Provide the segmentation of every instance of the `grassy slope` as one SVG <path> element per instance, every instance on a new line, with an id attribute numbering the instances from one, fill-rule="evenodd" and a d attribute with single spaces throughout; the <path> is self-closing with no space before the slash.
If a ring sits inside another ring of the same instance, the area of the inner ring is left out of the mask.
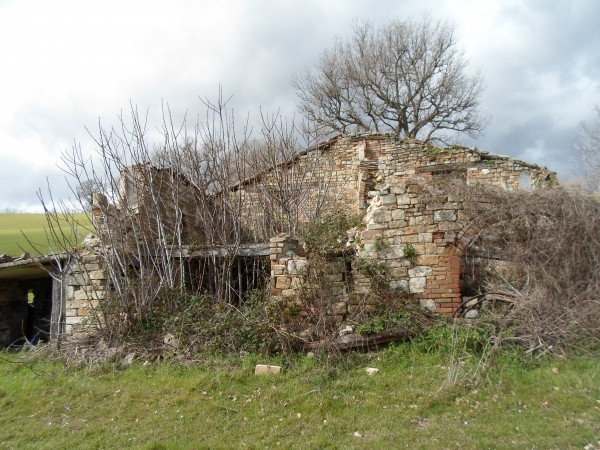
<path id="1" fill-rule="evenodd" d="M 0 253 L 16 256 L 20 255 L 24 250 L 33 254 L 38 254 L 27 241 L 23 234 L 24 232 L 28 239 L 43 253 L 47 253 L 50 248 L 57 250 L 55 245 L 49 245 L 47 236 L 45 230 L 47 227 L 47 222 L 44 214 L 0 214 Z M 73 216 L 85 226 L 89 226 L 89 220 L 85 214 L 77 214 Z M 72 242 L 79 242 L 84 235 L 91 232 L 80 226 L 77 232 L 78 238 Z M 69 230 L 71 228 L 61 223 L 61 227 L 65 230 Z"/>
<path id="2" fill-rule="evenodd" d="M 353 356 L 357 361 L 342 370 L 333 368 L 325 361 L 305 358 L 299 360 L 281 376 L 255 377 L 250 372 L 258 359 L 250 356 L 227 365 L 223 360 L 192 368 L 174 367 L 164 364 L 146 366 L 138 365 L 123 370 L 107 367 L 86 371 L 82 369 L 66 369 L 57 364 L 41 363 L 34 367 L 38 374 L 21 364 L 0 361 L 0 445 L 11 447 L 62 448 L 82 447 L 205 448 L 272 447 L 276 446 L 310 448 L 334 447 L 405 448 L 581 448 L 600 439 L 600 360 L 577 358 L 567 361 L 543 361 L 535 367 L 512 361 L 503 364 L 476 386 L 469 384 L 440 389 L 449 374 L 443 357 L 409 351 L 406 346 L 398 346 L 379 353 Z M 363 369 L 370 366 L 381 368 L 377 375 L 368 377 Z"/>

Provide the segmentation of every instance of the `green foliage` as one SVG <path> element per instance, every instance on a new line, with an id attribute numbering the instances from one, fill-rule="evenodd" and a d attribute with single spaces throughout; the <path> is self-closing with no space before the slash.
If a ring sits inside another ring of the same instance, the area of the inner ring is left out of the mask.
<path id="1" fill-rule="evenodd" d="M 384 282 L 389 279 L 390 266 L 384 261 L 373 261 L 361 258 L 355 258 L 353 262 L 353 268 L 358 271 L 374 279 L 374 281 Z"/>
<path id="2" fill-rule="evenodd" d="M 165 292 L 161 301 L 155 302 L 152 308 L 148 310 L 136 320 L 132 319 L 122 338 L 130 345 L 137 346 L 142 352 L 144 348 L 152 347 L 153 342 L 160 346 L 165 335 L 170 332 L 177 340 L 179 352 L 190 355 L 204 351 L 224 353 L 236 353 L 242 351 L 265 354 L 281 352 L 287 344 L 292 345 L 291 340 L 283 340 L 274 327 L 283 317 L 285 306 L 282 301 L 268 296 L 262 291 L 254 291 L 247 294 L 244 302 L 237 306 L 207 295 L 186 294 L 177 296 L 173 303 L 172 293 Z"/>
<path id="3" fill-rule="evenodd" d="M 481 355 L 490 345 L 494 330 L 491 325 L 482 323 L 476 326 L 472 326 L 456 322 L 458 323 L 445 323 L 435 326 L 422 335 L 420 339 L 414 343 L 419 350 L 427 352 L 439 352 L 445 354 L 449 354 L 457 350 L 477 355 Z"/>
<path id="4" fill-rule="evenodd" d="M 403 255 L 404 257 L 412 262 L 416 259 L 417 255 L 417 253 L 413 245 L 411 244 L 406 244 L 403 248 Z"/>
<path id="5" fill-rule="evenodd" d="M 389 242 L 381 237 L 377 237 L 375 240 L 374 245 L 374 249 L 377 253 L 382 254 L 384 254 L 389 251 L 390 247 L 390 246 Z"/>
<path id="6" fill-rule="evenodd" d="M 361 224 L 361 216 L 348 216 L 342 213 L 336 213 L 326 217 L 322 220 L 309 223 L 300 230 L 300 235 L 305 243 L 309 253 L 327 257 L 345 255 L 348 251 L 347 245 L 348 240 L 347 231 Z"/>
<path id="7" fill-rule="evenodd" d="M 423 331 L 422 324 L 423 311 L 419 310 L 419 306 L 413 303 L 409 300 L 397 301 L 381 302 L 378 306 L 376 312 L 363 320 L 361 324 L 356 327 L 356 332 L 363 335 L 378 334 L 386 331 L 402 329 L 415 337 Z"/>

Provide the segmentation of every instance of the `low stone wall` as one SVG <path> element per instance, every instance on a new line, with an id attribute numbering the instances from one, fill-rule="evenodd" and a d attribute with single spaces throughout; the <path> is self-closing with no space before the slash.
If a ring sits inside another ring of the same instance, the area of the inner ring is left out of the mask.
<path id="1" fill-rule="evenodd" d="M 302 295 L 308 293 L 301 290 L 315 290 L 311 294 L 323 301 L 318 306 L 323 308 L 323 312 L 337 322 L 342 322 L 353 312 L 352 295 L 351 289 L 352 277 L 351 271 L 345 258 L 311 259 L 306 255 L 301 241 L 288 235 L 280 234 L 270 240 L 271 278 L 271 295 L 290 299 L 290 301 L 299 301 Z"/>
<path id="2" fill-rule="evenodd" d="M 78 261 L 70 266 L 68 274 L 65 279 L 65 291 L 64 295 L 65 313 L 65 332 L 70 333 L 77 331 L 84 330 L 89 327 L 95 327 L 102 320 L 99 308 L 100 302 L 106 298 L 108 287 L 108 275 L 102 266 L 100 258 L 92 252 L 90 252 L 81 256 Z"/>

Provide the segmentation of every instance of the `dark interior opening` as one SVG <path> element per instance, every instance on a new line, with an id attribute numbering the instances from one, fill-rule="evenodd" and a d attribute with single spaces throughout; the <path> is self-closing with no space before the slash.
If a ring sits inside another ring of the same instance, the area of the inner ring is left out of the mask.
<path id="1" fill-rule="evenodd" d="M 265 289 L 269 280 L 270 270 L 270 262 L 267 256 L 239 256 L 229 260 L 220 257 L 192 258 L 186 261 L 188 280 L 188 287 L 191 292 L 216 296 L 227 300 L 233 304 L 242 304 L 253 291 Z"/>
<path id="2" fill-rule="evenodd" d="M 2 286 L 0 286 L 0 347 L 17 347 L 29 342 L 33 344 L 49 340 L 50 334 L 50 325 L 52 305 L 52 279 L 47 277 L 28 279 L 14 279 L 2 280 Z"/>

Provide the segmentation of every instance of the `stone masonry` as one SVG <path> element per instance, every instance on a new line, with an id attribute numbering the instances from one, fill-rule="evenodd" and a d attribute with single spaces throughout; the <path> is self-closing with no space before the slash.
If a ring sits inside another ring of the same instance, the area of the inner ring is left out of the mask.
<path id="1" fill-rule="evenodd" d="M 452 314 L 461 303 L 461 262 L 465 249 L 476 230 L 472 230 L 472 221 L 458 195 L 443 190 L 444 183 L 453 180 L 463 182 L 467 185 L 488 184 L 504 190 L 529 190 L 557 185 L 556 175 L 548 170 L 525 162 L 464 147 L 438 148 L 422 142 L 408 140 L 402 141 L 390 134 L 368 134 L 341 137 L 330 142 L 320 151 L 328 151 L 335 168 L 334 175 L 323 173 L 323 179 L 334 180 L 327 195 L 341 200 L 332 204 L 337 210 L 350 214 L 363 213 L 363 225 L 355 232 L 356 257 L 374 264 L 384 264 L 389 271 L 389 288 L 393 291 L 408 293 L 419 301 L 422 306 L 444 314 Z M 300 242 L 288 236 L 277 236 L 271 240 L 272 294 L 285 297 L 294 297 L 303 282 L 303 273 L 310 265 L 310 260 L 302 253 Z M 352 274 L 352 293 L 348 292 L 348 283 L 341 283 L 335 309 L 343 319 L 351 306 L 351 294 L 369 291 L 371 281 L 368 276 L 353 269 Z M 341 281 L 350 277 L 340 268 Z M 304 154 L 303 159 L 310 158 L 310 154 Z"/>
<path id="2" fill-rule="evenodd" d="M 368 293 L 372 282 L 369 275 L 357 268 L 356 261 L 386 266 L 388 287 L 391 292 L 414 297 L 422 306 L 449 315 L 461 304 L 461 258 L 473 235 L 472 222 L 459 197 L 438 187 L 448 180 L 457 180 L 471 186 L 483 183 L 507 190 L 529 190 L 556 185 L 556 175 L 545 168 L 513 159 L 464 147 L 437 148 L 427 143 L 411 140 L 401 140 L 390 134 L 367 133 L 337 137 L 315 148 L 307 150 L 281 165 L 278 170 L 294 170 L 296 186 L 307 191 L 299 207 L 301 221 L 310 221 L 319 209 L 320 217 L 335 212 L 362 216 L 362 224 L 353 231 L 352 243 L 355 263 L 333 258 L 321 269 L 332 294 L 325 308 L 339 322 L 351 316 L 357 307 L 357 297 Z M 67 333 L 99 321 L 98 306 L 107 296 L 109 288 L 108 275 L 101 264 L 98 251 L 91 245 L 72 266 L 64 282 L 64 319 Z M 293 300 L 304 286 L 306 275 L 313 265 L 300 240 L 287 235 L 265 236 L 262 242 L 270 241 L 271 291 L 273 295 Z M 270 169 L 238 184 L 233 192 L 243 200 L 241 221 L 244 228 L 251 230 L 265 221 L 264 199 L 257 192 L 276 188 L 275 171 Z M 102 227 L 118 218 L 118 209 L 100 198 L 95 203 L 94 218 Z M 194 236 L 193 211 L 183 208 L 185 235 Z M 167 184 L 178 175 L 159 171 L 153 178 Z"/>

